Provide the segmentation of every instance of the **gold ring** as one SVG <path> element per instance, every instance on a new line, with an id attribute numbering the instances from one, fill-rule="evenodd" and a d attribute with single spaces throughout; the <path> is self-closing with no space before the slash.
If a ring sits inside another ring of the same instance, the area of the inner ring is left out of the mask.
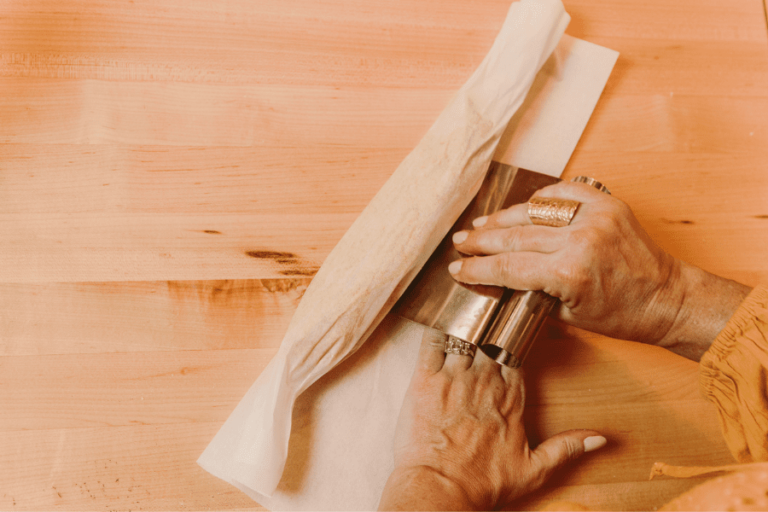
<path id="1" fill-rule="evenodd" d="M 447 354 L 464 355 L 474 357 L 477 349 L 477 346 L 473 344 L 449 335 L 444 346 L 444 352 Z"/>
<path id="2" fill-rule="evenodd" d="M 581 203 L 577 201 L 557 198 L 545 198 L 535 197 L 530 199 L 527 205 L 528 216 L 533 224 L 556 227 L 561 227 L 569 225 L 578 208 Z"/>

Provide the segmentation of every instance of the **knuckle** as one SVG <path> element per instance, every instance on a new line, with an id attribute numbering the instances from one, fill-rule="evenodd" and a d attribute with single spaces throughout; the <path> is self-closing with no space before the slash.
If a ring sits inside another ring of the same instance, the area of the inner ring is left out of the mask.
<path id="1" fill-rule="evenodd" d="M 493 259 L 492 272 L 492 276 L 495 284 L 503 285 L 508 282 L 510 276 L 513 274 L 514 270 L 511 260 L 506 254 L 502 254 Z"/>
<path id="2" fill-rule="evenodd" d="M 475 253 L 486 254 L 490 251 L 488 249 L 494 245 L 494 241 L 497 236 L 496 230 L 485 230 L 483 231 L 476 231 L 469 235 L 467 242 Z"/>
<path id="3" fill-rule="evenodd" d="M 578 441 L 572 438 L 566 438 L 564 441 L 565 448 L 564 449 L 565 461 L 572 460 L 578 457 L 581 453 L 578 443 Z"/>
<path id="4" fill-rule="evenodd" d="M 614 237 L 620 230 L 623 222 L 622 217 L 616 215 L 610 212 L 609 214 L 600 216 L 597 220 L 595 225 L 597 234 L 600 240 L 604 241 Z"/>
<path id="5" fill-rule="evenodd" d="M 605 232 L 609 230 L 610 221 L 604 215 L 597 215 L 592 218 L 589 224 L 581 226 L 570 231 L 567 236 L 567 244 L 573 250 L 579 252 L 587 251 L 593 248 L 605 243 Z"/>
<path id="6" fill-rule="evenodd" d="M 501 249 L 508 251 L 514 251 L 518 250 L 521 242 L 522 235 L 522 231 L 520 227 L 514 227 L 504 230 L 501 236 L 501 240 L 502 244 Z"/>
<path id="7" fill-rule="evenodd" d="M 486 401 L 491 409 L 499 410 L 504 403 L 505 391 L 503 383 L 496 379 L 486 377 L 479 379 L 476 385 L 476 391 L 479 401 Z"/>
<path id="8" fill-rule="evenodd" d="M 567 258 L 573 268 L 579 268 L 583 269 L 591 265 L 599 251 L 610 243 L 607 239 L 602 228 L 598 226 L 592 225 L 576 230 L 569 234 L 567 242 L 569 248 Z"/>
<path id="9" fill-rule="evenodd" d="M 611 204 L 614 211 L 614 216 L 618 218 L 627 217 L 633 216 L 632 210 L 627 203 L 620 199 L 616 198 L 612 198 Z"/>
<path id="10" fill-rule="evenodd" d="M 584 288 L 590 279 L 589 272 L 585 267 L 581 265 L 566 264 L 557 266 L 555 273 L 556 278 L 564 287 L 566 289 L 576 290 Z"/>
<path id="11" fill-rule="evenodd" d="M 606 206 L 601 210 L 600 214 L 595 216 L 593 224 L 598 229 L 603 232 L 604 236 L 609 237 L 620 231 L 622 226 L 630 219 L 634 217 L 631 208 L 624 202 L 615 198 L 606 198 Z"/>

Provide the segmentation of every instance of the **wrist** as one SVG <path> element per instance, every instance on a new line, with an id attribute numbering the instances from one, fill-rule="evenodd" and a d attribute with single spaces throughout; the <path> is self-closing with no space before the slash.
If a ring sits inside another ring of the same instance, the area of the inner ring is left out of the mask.
<path id="1" fill-rule="evenodd" d="M 690 359 L 698 362 L 748 294 L 751 288 L 731 280 L 714 275 L 692 265 L 676 260 L 675 289 L 670 310 L 674 312 L 670 327 L 661 338 L 656 341 L 657 345 Z"/>
<path id="2" fill-rule="evenodd" d="M 387 481 L 379 505 L 379 510 L 490 510 L 494 504 L 475 503 L 471 500 L 467 491 L 458 483 L 429 466 L 413 466 L 409 467 L 395 468 Z"/>

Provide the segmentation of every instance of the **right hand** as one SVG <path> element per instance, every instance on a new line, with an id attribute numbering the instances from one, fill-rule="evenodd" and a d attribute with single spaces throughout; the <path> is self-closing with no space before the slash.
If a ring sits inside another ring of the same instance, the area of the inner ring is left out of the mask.
<path id="1" fill-rule="evenodd" d="M 529 445 L 523 421 L 525 393 L 522 371 L 500 365 L 480 351 L 473 357 L 444 353 L 445 336 L 427 329 L 424 336 L 413 376 L 399 415 L 394 441 L 394 470 L 387 481 L 380 504 L 381 510 L 492 510 L 500 504 L 507 503 L 539 488 L 557 469 L 589 452 L 605 445 L 606 439 L 593 430 L 572 430 L 560 433 L 544 441 L 533 449 Z"/>
<path id="2" fill-rule="evenodd" d="M 556 316 L 569 324 L 615 338 L 658 344 L 669 348 L 690 338 L 690 320 L 702 313 L 696 310 L 702 301 L 697 299 L 702 292 L 719 295 L 715 303 L 721 303 L 722 282 L 713 283 L 713 278 L 736 286 L 726 298 L 726 320 L 746 295 L 748 288 L 701 271 L 672 257 L 653 242 L 624 202 L 581 183 L 562 182 L 539 190 L 535 196 L 576 200 L 581 203 L 570 225 L 556 228 L 531 224 L 526 204 L 516 205 L 476 222 L 476 229 L 463 235 L 454 234 L 455 247 L 462 253 L 476 256 L 461 260 L 460 269 L 455 261 L 449 268 L 456 279 L 469 284 L 490 284 L 521 290 L 541 290 L 561 300 Z M 699 333 L 711 341 L 724 324 Z M 709 290 L 695 289 L 701 283 L 710 283 Z"/>

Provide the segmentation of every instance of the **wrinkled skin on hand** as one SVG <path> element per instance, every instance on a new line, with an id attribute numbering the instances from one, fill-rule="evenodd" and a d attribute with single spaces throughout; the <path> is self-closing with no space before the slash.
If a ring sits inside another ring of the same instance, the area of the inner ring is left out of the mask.
<path id="1" fill-rule="evenodd" d="M 532 225 L 525 203 L 474 221 L 476 230 L 453 234 L 456 249 L 470 257 L 452 263 L 449 268 L 455 279 L 465 283 L 498 285 L 520 290 L 540 290 L 562 300 L 555 316 L 571 325 L 611 337 L 660 345 L 697 362 L 751 289 L 747 286 L 715 275 L 676 259 L 661 249 L 648 235 L 624 202 L 581 183 L 562 182 L 539 190 L 535 196 L 576 200 L 581 203 L 569 226 L 561 227 Z"/>
<path id="2" fill-rule="evenodd" d="M 455 246 L 464 254 L 481 256 L 464 260 L 460 271 L 453 276 L 462 282 L 492 284 L 523 290 L 540 290 L 562 300 L 557 317 L 569 324 L 616 338 L 656 343 L 670 330 L 682 303 L 683 296 L 679 284 L 680 264 L 652 241 L 624 202 L 583 184 L 563 182 L 540 190 L 535 196 L 577 200 L 581 203 L 570 225 L 563 228 L 533 225 L 528 217 L 526 204 L 517 205 L 488 217 L 485 224 L 468 233 L 467 239 Z"/>
<path id="3" fill-rule="evenodd" d="M 584 453 L 586 438 L 593 437 L 588 446 L 593 449 L 604 445 L 606 440 L 591 430 L 577 430 L 561 433 L 545 441 L 534 450 L 529 447 L 522 420 L 525 396 L 521 371 L 499 365 L 479 351 L 473 361 L 470 357 L 443 353 L 443 337 L 432 335 L 423 341 L 415 371 L 399 417 L 395 440 L 395 470 L 386 487 L 380 507 L 384 509 L 465 509 L 488 510 L 535 490 L 560 466 Z"/>

